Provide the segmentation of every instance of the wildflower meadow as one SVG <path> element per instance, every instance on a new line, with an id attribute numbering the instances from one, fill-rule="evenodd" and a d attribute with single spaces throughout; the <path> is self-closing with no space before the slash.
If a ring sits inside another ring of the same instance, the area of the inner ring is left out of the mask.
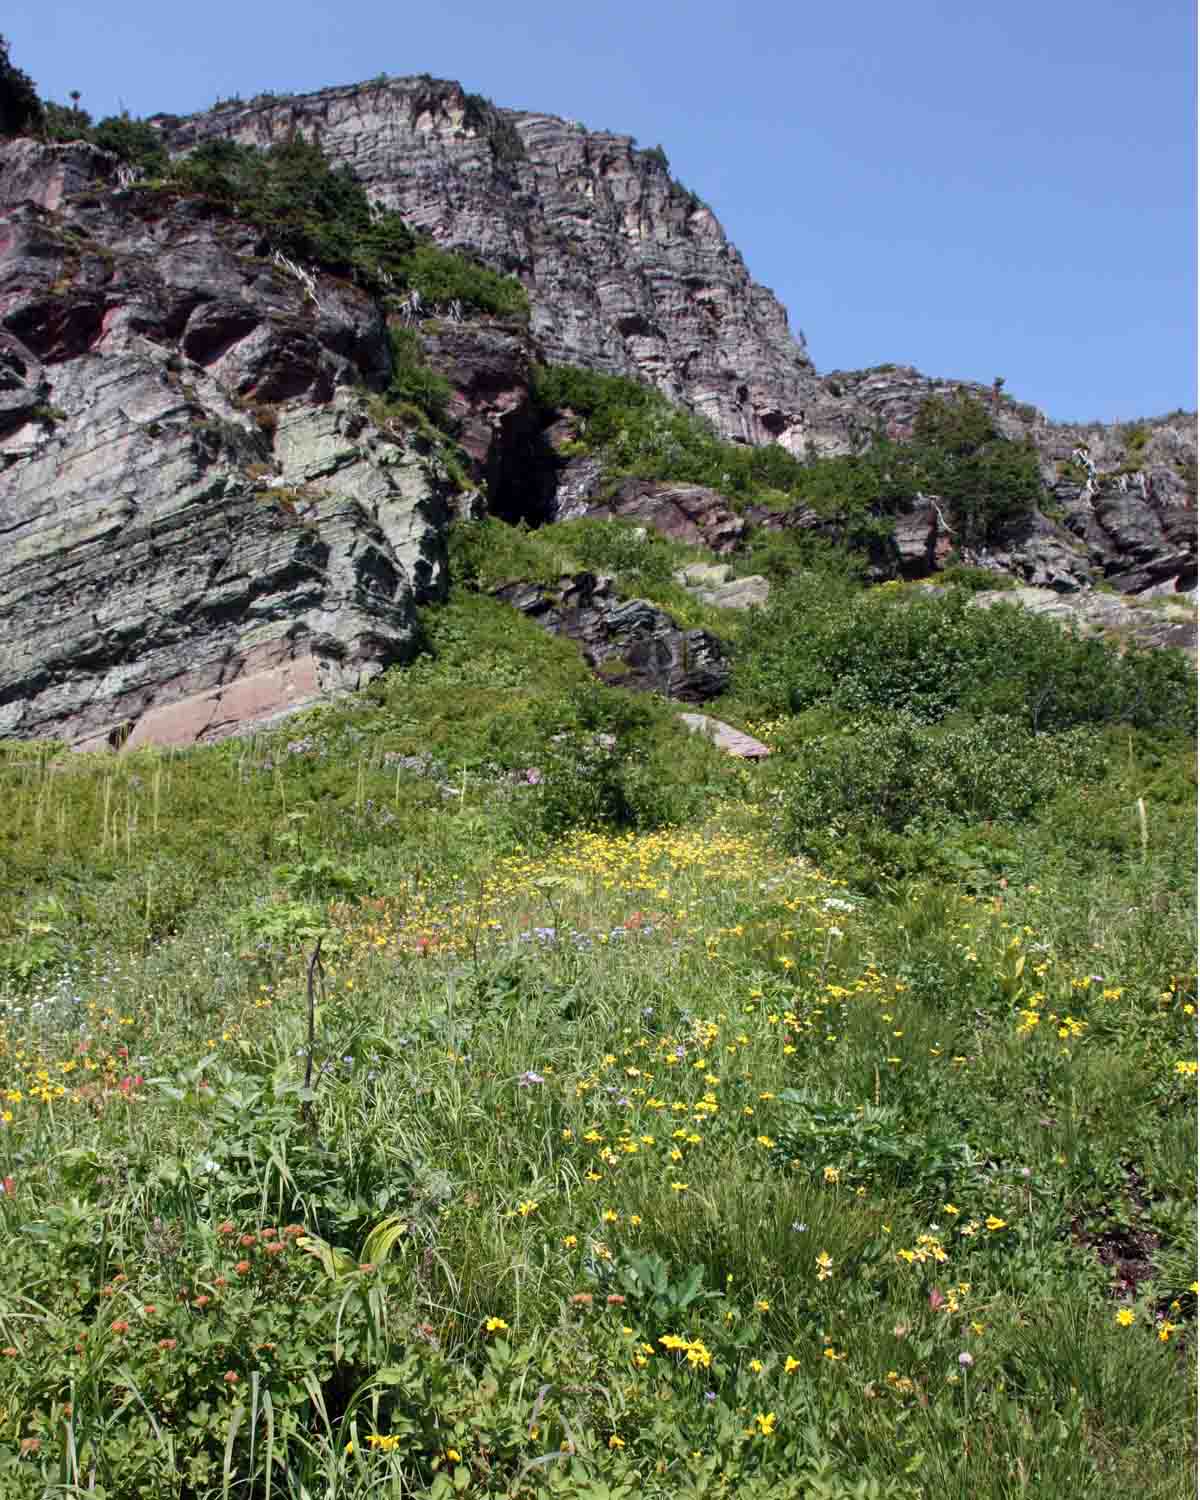
<path id="1" fill-rule="evenodd" d="M 761 1497 L 894 1500 L 1192 1494 L 1195 1462 L 1197 1001 L 1194 938 L 1194 747 L 1183 677 L 1159 661 L 1111 660 L 1136 686 L 1101 703 L 1106 658 L 1064 636 L 1060 723 L 1033 729 L 1020 696 L 1060 648 L 1011 610 L 977 629 L 956 603 L 878 602 L 878 631 L 852 583 L 817 569 L 806 583 L 814 631 L 856 611 L 857 653 L 825 693 L 801 659 L 803 598 L 786 599 L 792 637 L 749 623 L 725 716 L 773 747 L 761 766 L 736 761 L 681 726 L 672 705 L 593 685 L 573 649 L 479 595 L 460 594 L 428 620 L 430 653 L 354 698 L 260 734 L 194 750 L 76 756 L 53 744 L 0 745 L 0 1254 L 0 1496 L 175 1500 L 364 1500 L 368 1496 Z M 938 640 L 960 660 L 971 630 L 987 701 L 950 700 Z M 928 611 L 907 656 L 891 611 Z"/>

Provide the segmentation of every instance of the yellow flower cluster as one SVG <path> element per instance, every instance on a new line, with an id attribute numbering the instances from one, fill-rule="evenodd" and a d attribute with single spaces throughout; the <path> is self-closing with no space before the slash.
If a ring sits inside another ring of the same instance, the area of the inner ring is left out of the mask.
<path id="1" fill-rule="evenodd" d="M 666 1335 L 659 1338 L 659 1343 L 670 1351 L 686 1355 L 689 1366 L 708 1368 L 712 1362 L 712 1354 L 704 1343 L 699 1339 L 687 1340 L 677 1335 Z"/>

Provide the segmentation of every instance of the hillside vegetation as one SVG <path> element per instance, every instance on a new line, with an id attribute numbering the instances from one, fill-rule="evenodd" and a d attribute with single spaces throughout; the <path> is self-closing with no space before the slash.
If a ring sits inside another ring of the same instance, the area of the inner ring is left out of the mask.
<path id="1" fill-rule="evenodd" d="M 727 715 L 767 738 L 777 753 L 755 769 L 686 734 L 667 704 L 594 685 L 572 647 L 461 584 L 448 607 L 427 613 L 428 654 L 343 705 L 207 750 L 76 757 L 30 743 L 4 748 L 2 1113 L 0 1494 L 213 1495 L 924 1496 L 1186 1494 L 1195 1362 L 1195 979 L 1191 898 L 1195 821 L 1189 674 L 1180 663 L 1077 644 L 1019 613 L 862 588 L 833 566 L 797 574 L 766 615 L 732 629 L 741 649 Z M 628 527 L 536 533 L 538 546 L 638 557 Z"/>
<path id="2" fill-rule="evenodd" d="M 890 531 L 890 519 L 924 491 L 940 496 L 963 544 L 980 544 L 1034 508 L 1041 491 L 1037 455 L 1032 445 L 1001 437 L 984 405 L 964 394 L 954 401 L 931 399 L 922 405 L 911 441 L 900 445 L 880 435 L 861 455 L 803 461 L 776 444 L 752 447 L 723 440 L 699 417 L 675 405 L 655 389 L 632 380 L 569 367 L 539 370 L 533 394 L 547 414 L 566 409 L 575 415 L 579 450 L 602 455 L 609 473 L 651 479 L 668 479 L 712 486 L 742 508 L 754 504 L 777 508 L 803 504 L 840 525 L 844 541 L 860 543 Z"/>
<path id="3" fill-rule="evenodd" d="M 386 298 L 397 299 L 414 292 L 431 308 L 457 304 L 461 313 L 528 318 L 528 297 L 519 283 L 464 255 L 439 249 L 428 237 L 411 229 L 397 212 L 373 207 L 362 185 L 347 167 L 333 168 L 317 144 L 296 136 L 261 150 L 223 139 L 204 143 L 183 157 L 170 158 L 155 124 L 125 115 L 109 116 L 95 124 L 86 110 L 44 102 L 12 131 L 59 142 L 84 140 L 114 154 L 145 186 L 202 196 L 261 231 L 268 246 L 301 262 L 347 278 Z"/>
<path id="4" fill-rule="evenodd" d="M 468 1495 L 644 1500 L 1182 1500 L 1194 1491 L 1196 1341 L 1195 678 L 1186 657 L 1078 639 L 1021 610 L 972 602 L 994 575 L 948 569 L 940 593 L 864 584 L 862 551 L 921 490 L 943 497 L 962 539 L 988 538 L 1037 502 L 1037 462 L 973 401 L 926 403 L 911 443 L 818 462 L 722 442 L 701 422 L 636 383 L 559 367 L 539 373 L 534 397 L 546 421 L 573 413 L 575 452 L 599 455 L 610 483 L 629 475 L 713 484 L 741 508 L 809 506 L 832 524 L 823 535 L 759 532 L 733 565 L 771 576 L 770 603 L 745 615 L 699 604 L 674 578 L 682 563 L 715 559 L 622 522 L 579 521 L 528 531 L 487 518 L 452 530 L 450 601 L 421 613 L 424 650 L 359 695 L 215 746 L 76 755 L 57 742 L 0 745 L 0 1500 L 341 1500 Z M 360 283 L 397 314 L 409 296 L 507 318 L 525 310 L 518 284 L 430 246 L 301 141 L 256 154 L 224 143 L 166 163 L 147 124 L 41 105 L 0 44 L 0 125 L 64 138 L 84 132 L 138 168 L 148 191 L 200 194 L 258 227 L 264 246 Z M 683 726 L 673 703 L 601 686 L 575 649 L 488 595 L 496 584 L 585 569 L 721 638 L 734 663 L 730 692 L 709 709 L 771 747 L 760 765 L 732 759 Z M 451 392 L 403 315 L 392 320 L 393 371 L 377 408 L 405 414 L 468 487 L 448 418 Z"/>

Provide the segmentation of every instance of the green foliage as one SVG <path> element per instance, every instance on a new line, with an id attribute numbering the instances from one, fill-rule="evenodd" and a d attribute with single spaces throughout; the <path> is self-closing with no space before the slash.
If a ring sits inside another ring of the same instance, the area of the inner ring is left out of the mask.
<path id="1" fill-rule="evenodd" d="M 0 137 L 20 134 L 42 123 L 43 114 L 34 83 L 26 73 L 10 61 L 8 40 L 0 35 Z"/>
<path id="2" fill-rule="evenodd" d="M 519 283 L 463 256 L 444 251 L 417 237 L 396 211 L 376 209 L 348 167 L 332 168 L 317 145 L 295 136 L 262 152 L 224 139 L 207 142 L 169 167 L 171 185 L 212 198 L 233 214 L 257 226 L 274 248 L 305 264 L 313 264 L 353 280 L 375 292 L 394 294 L 411 287 L 431 306 L 458 300 L 466 311 L 503 316 L 525 316 L 529 301 Z"/>
<path id="3" fill-rule="evenodd" d="M 927 400 L 917 418 L 913 442 L 902 445 L 879 439 L 863 454 L 803 462 L 776 443 L 754 447 L 722 441 L 702 420 L 677 407 L 652 388 L 628 379 L 567 367 L 552 367 L 536 372 L 534 394 L 545 412 L 569 410 L 577 417 L 579 439 L 586 450 L 602 454 L 612 473 L 703 484 L 717 489 L 740 505 L 764 505 L 772 509 L 806 505 L 830 522 L 846 544 L 862 546 L 889 536 L 893 517 L 911 508 L 920 492 L 941 496 L 944 511 L 965 544 L 978 544 L 1029 513 L 1041 493 L 1037 454 L 1029 444 L 1016 444 L 999 435 L 985 406 L 964 396 L 953 402 Z"/>
<path id="4" fill-rule="evenodd" d="M 389 402 L 405 403 L 416 407 L 438 428 L 445 430 L 449 427 L 449 404 L 454 390 L 449 381 L 428 367 L 421 346 L 420 337 L 416 330 L 394 324 L 389 329 L 392 358 L 392 367 L 387 396 Z"/>
<path id="5" fill-rule="evenodd" d="M 657 1254 L 629 1252 L 610 1274 L 602 1261 L 597 1269 L 597 1281 L 606 1292 L 624 1296 L 627 1304 L 649 1327 L 666 1331 L 683 1326 L 697 1303 L 720 1299 L 721 1292 L 704 1289 L 705 1267 L 695 1263 L 677 1277 L 669 1263 Z"/>
<path id="6" fill-rule="evenodd" d="M 526 154 L 522 138 L 511 120 L 498 109 L 490 99 L 477 93 L 466 93 L 464 97 L 464 124 L 486 136 L 495 159 L 502 164 L 511 165 L 524 159 Z"/>
<path id="7" fill-rule="evenodd" d="M 118 115 L 105 117 L 95 124 L 90 113 L 74 104 L 70 107 L 44 100 L 38 125 L 40 133 L 48 140 L 58 142 L 84 140 L 112 153 L 122 162 L 134 168 L 142 177 L 157 178 L 165 176 L 169 169 L 169 162 L 160 131 L 148 122 L 135 119 L 125 111 Z"/>
<path id="8" fill-rule="evenodd" d="M 405 260 L 417 242 L 399 215 L 390 210 L 377 214 L 348 167 L 332 169 L 318 146 L 295 136 L 262 152 L 223 139 L 205 143 L 171 166 L 171 182 L 187 191 L 199 192 L 221 203 L 229 212 L 256 225 L 274 247 L 305 264 L 315 264 L 377 290 L 402 277 Z"/>
<path id="9" fill-rule="evenodd" d="M 937 586 L 961 589 L 970 594 L 995 591 L 1009 591 L 1018 586 L 1010 574 L 989 569 L 959 564 L 953 564 L 938 572 Z"/>
<path id="10" fill-rule="evenodd" d="M 101 119 L 89 136 L 97 146 L 114 154 L 137 169 L 143 176 L 155 178 L 163 176 L 169 167 L 160 132 L 147 122 L 134 119 L 126 113 Z"/>
<path id="11" fill-rule="evenodd" d="M 944 498 L 960 531 L 960 541 L 974 546 L 997 534 L 1032 510 L 1042 492 L 1037 452 L 1031 442 L 1017 444 L 998 435 L 986 406 L 961 393 L 955 401 L 926 400 L 914 422 L 914 445 L 906 458 L 921 489 Z"/>
<path id="12" fill-rule="evenodd" d="M 1033 736 L 1012 717 L 926 724 L 823 708 L 780 726 L 772 763 L 742 769 L 678 730 L 667 707 L 592 684 L 575 650 L 485 596 L 459 594 L 423 616 L 430 650 L 356 699 L 296 719 L 271 735 L 190 752 L 70 757 L 61 746 L 1 745 L 0 915 L 6 940 L 61 940 L 68 968 L 0 979 L 0 1362 L 0 1494 L 332 1496 L 562 1495 L 577 1500 L 1006 1496 L 1019 1473 L 1049 1493 L 1174 1492 L 1191 1462 L 1195 1332 L 1194 789 L 1186 737 L 1157 728 Z M 509 769 L 567 776 L 551 827 L 605 818 L 650 827 L 633 776 L 690 822 L 644 835 L 614 826 L 549 842 Z M 806 818 L 832 828 L 821 869 L 773 843 Z M 310 1045 L 307 963 L 317 930 L 324 940 Z M 850 589 L 832 569 L 806 581 L 822 599 Z M 594 543 L 640 557 L 620 527 Z"/>
<path id="13" fill-rule="evenodd" d="M 405 284 L 417 290 L 427 303 L 443 306 L 457 300 L 466 309 L 501 317 L 527 318 L 529 310 L 528 296 L 516 277 L 503 275 L 466 256 L 442 250 L 429 243 L 416 243 L 404 260 L 400 273 Z"/>
<path id="14" fill-rule="evenodd" d="M 542 745 L 532 781 L 511 812 L 512 826 L 523 841 L 559 836 L 573 828 L 647 830 L 678 823 L 697 813 L 716 779 L 712 768 L 718 754 L 701 740 L 695 740 L 642 695 L 609 689 L 590 680 L 556 702 L 546 704 L 539 710 L 537 729 Z"/>
<path id="15" fill-rule="evenodd" d="M 751 529 L 742 558 L 746 572 L 765 575 L 773 585 L 793 585 L 800 576 L 809 576 L 816 588 L 831 586 L 842 589 L 861 583 L 866 566 L 865 557 L 808 529 L 768 529 L 764 527 Z"/>
<path id="16" fill-rule="evenodd" d="M 942 840 L 947 823 L 1005 822 L 1027 818 L 1064 788 L 1100 775 L 1102 762 L 1085 734 L 1037 736 L 1012 719 L 979 717 L 962 726 L 931 727 L 904 713 L 858 718 L 841 733 L 808 741 L 782 783 L 785 824 L 795 847 L 817 859 L 823 867 L 862 882 L 868 869 L 873 877 L 921 868 Z"/>
<path id="17" fill-rule="evenodd" d="M 544 367 L 535 372 L 534 397 L 545 413 L 569 409 L 578 419 L 580 439 L 589 451 L 602 453 L 615 473 L 707 484 L 747 503 L 769 489 L 785 491 L 803 466 L 779 445 L 752 447 L 723 442 L 703 420 L 672 404 L 655 389 L 625 377 L 609 376 L 573 367 Z"/>
<path id="18" fill-rule="evenodd" d="M 943 596 L 917 596 L 885 589 L 861 594 L 833 585 L 816 588 L 811 574 L 777 590 L 746 627 L 735 671 L 734 692 L 766 712 L 799 712 L 826 703 L 848 712 L 901 711 L 931 723 L 962 709 L 1015 716 L 1034 730 L 1059 730 L 1082 724 L 1124 723 L 1184 730 L 1194 715 L 1195 684 L 1180 653 L 1129 649 L 1122 653 L 1102 641 L 1066 635 L 1057 623 L 1005 604 L 984 610 L 971 606 L 967 590 L 955 589 Z"/>
<path id="19" fill-rule="evenodd" d="M 610 576 L 620 594 L 648 599 L 666 610 L 683 628 L 704 628 L 723 638 L 732 633 L 728 612 L 704 606 L 673 578 L 674 572 L 689 562 L 709 559 L 709 553 L 674 542 L 654 532 L 645 533 L 632 522 L 612 520 L 582 520 L 553 524 L 531 531 L 489 518 L 456 526 L 450 538 L 451 571 L 456 580 L 468 587 L 486 589 L 519 579 L 551 586 L 565 575 L 585 570 Z"/>
<path id="20" fill-rule="evenodd" d="M 91 114 L 78 107 L 64 106 L 49 100 L 42 102 L 42 114 L 38 123 L 39 131 L 49 142 L 62 143 L 78 140 L 90 140 L 93 126 Z"/>
<path id="21" fill-rule="evenodd" d="M 812 1098 L 805 1090 L 793 1088 L 782 1091 L 779 1104 L 789 1107 L 771 1157 L 784 1170 L 800 1168 L 818 1174 L 831 1167 L 846 1186 L 904 1188 L 930 1212 L 937 1212 L 945 1199 L 969 1195 L 983 1184 L 968 1143 L 945 1132 L 907 1130 L 901 1110 L 863 1104 L 853 1108 L 828 1099 Z"/>

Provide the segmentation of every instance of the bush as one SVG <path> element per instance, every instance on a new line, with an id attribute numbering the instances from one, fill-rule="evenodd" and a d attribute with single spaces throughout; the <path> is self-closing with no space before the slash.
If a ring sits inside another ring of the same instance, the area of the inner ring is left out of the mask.
<path id="1" fill-rule="evenodd" d="M 579 438 L 587 451 L 603 454 L 611 473 L 703 484 L 718 489 L 736 503 L 764 505 L 773 509 L 805 505 L 833 523 L 845 544 L 864 546 L 891 533 L 891 518 L 911 507 L 920 493 L 936 494 L 965 543 L 980 543 L 1031 510 L 1041 493 L 1036 450 L 1000 437 L 983 405 L 965 397 L 953 403 L 927 400 L 918 416 L 914 442 L 902 445 L 879 439 L 865 453 L 804 462 L 776 443 L 753 447 L 724 441 L 700 418 L 671 404 L 660 392 L 630 379 L 567 367 L 536 371 L 533 394 L 546 415 L 569 408 L 579 420 Z"/>
<path id="2" fill-rule="evenodd" d="M 332 168 L 317 145 L 295 136 L 262 152 L 224 139 L 208 142 L 169 168 L 172 184 L 220 202 L 230 213 L 259 227 L 271 246 L 304 263 L 318 265 L 378 293 L 415 289 L 430 306 L 458 300 L 466 310 L 502 316 L 527 315 L 529 301 L 518 281 L 418 238 L 396 211 L 376 209 L 348 167 Z"/>
<path id="3" fill-rule="evenodd" d="M 858 884 L 873 885 L 881 875 L 911 873 L 940 864 L 948 824 L 1014 822 L 1029 818 L 1069 783 L 1102 773 L 1102 758 L 1083 733 L 1039 737 L 1010 719 L 982 717 L 956 727 L 932 727 L 904 713 L 891 713 L 860 719 L 842 732 L 807 743 L 783 783 L 785 829 L 793 847 L 815 858 L 825 870 L 849 876 Z"/>
<path id="4" fill-rule="evenodd" d="M 722 789 L 714 785 L 726 767 L 720 754 L 702 737 L 687 735 L 664 711 L 644 696 L 609 688 L 590 680 L 553 699 L 543 700 L 525 720 L 537 745 L 531 781 L 512 806 L 511 817 L 517 836 L 525 841 L 558 836 L 574 828 L 648 830 L 676 824 L 699 811 L 705 796 Z"/>
<path id="5" fill-rule="evenodd" d="M 146 176 L 162 177 L 168 169 L 168 158 L 159 132 L 151 125 L 123 114 L 102 119 L 91 133 L 91 138 L 98 147 L 111 152 Z"/>
<path id="6" fill-rule="evenodd" d="M 401 273 L 406 284 L 417 291 L 427 304 L 446 305 L 456 300 L 475 311 L 503 317 L 528 317 L 529 308 L 528 297 L 520 283 L 513 277 L 503 275 L 465 256 L 442 250 L 431 244 L 416 244 L 405 258 Z"/>
<path id="7" fill-rule="evenodd" d="M 398 214 L 388 211 L 376 215 L 363 189 L 348 168 L 332 169 L 317 146 L 295 137 L 261 152 L 224 139 L 208 142 L 170 168 L 174 184 L 199 193 L 226 206 L 231 213 L 257 226 L 273 247 L 302 262 L 311 263 L 378 290 L 402 276 L 404 257 L 413 249 L 416 239 Z"/>
<path id="8" fill-rule="evenodd" d="M 104 117 L 95 125 L 89 112 L 75 105 L 70 107 L 43 100 L 38 119 L 27 122 L 26 131 L 36 127 L 47 140 L 54 142 L 85 140 L 116 156 L 143 176 L 162 177 L 169 171 L 169 161 L 159 130 L 147 122 L 135 119 L 125 110 L 120 115 Z"/>
<path id="9" fill-rule="evenodd" d="M 989 411 L 979 402 L 961 393 L 953 402 L 931 398 L 922 405 L 914 425 L 914 443 L 907 456 L 919 488 L 945 499 L 962 541 L 975 546 L 995 536 L 1035 508 L 1042 491 L 1037 451 L 1030 442 L 1016 443 L 1002 437 L 995 428 Z"/>
<path id="10" fill-rule="evenodd" d="M 392 370 L 387 395 L 388 402 L 410 403 L 422 411 L 435 426 L 444 430 L 449 426 L 449 402 L 454 391 L 448 380 L 427 366 L 418 334 L 414 330 L 393 325 L 389 330 L 392 358 Z"/>
<path id="11" fill-rule="evenodd" d="M 962 709 L 1016 717 L 1034 731 L 1061 730 L 1083 724 L 1124 723 L 1186 731 L 1195 714 L 1195 683 L 1185 658 L 1178 652 L 1129 649 L 1122 654 L 1104 642 L 1065 634 L 1056 623 L 1016 607 L 973 608 L 966 590 L 956 589 L 942 596 L 853 592 L 826 580 L 817 588 L 809 574 L 776 591 L 765 608 L 747 622 L 735 670 L 734 692 L 764 713 L 797 712 L 825 704 L 850 712 L 899 711 L 930 724 Z"/>

